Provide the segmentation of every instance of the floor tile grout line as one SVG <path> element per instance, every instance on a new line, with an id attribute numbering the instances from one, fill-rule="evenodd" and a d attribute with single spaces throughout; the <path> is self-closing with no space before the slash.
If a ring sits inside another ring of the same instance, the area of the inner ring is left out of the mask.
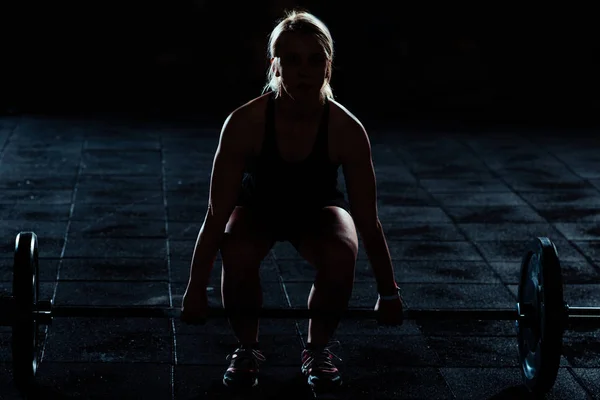
<path id="1" fill-rule="evenodd" d="M 589 384 L 582 379 L 582 377 L 577 374 L 574 370 L 577 368 L 582 368 L 580 367 L 576 367 L 572 365 L 570 361 L 569 360 L 569 365 L 564 367 L 571 376 L 573 379 L 583 390 L 589 397 L 590 399 L 594 399 L 594 394 L 591 389 Z"/>
<path id="2" fill-rule="evenodd" d="M 68 245 L 68 237 L 76 202 L 76 198 L 79 181 L 83 167 L 83 154 L 86 142 L 86 138 L 82 138 L 79 156 L 79 163 L 74 183 L 73 191 L 71 199 L 71 204 L 69 212 L 69 217 L 65 229 L 64 240 L 59 259 L 56 272 L 56 278 L 51 298 L 51 300 L 54 304 L 56 297 L 58 286 L 60 282 L 60 272 L 67 245 Z M 39 362 L 42 363 L 47 341 L 49 326 L 44 326 L 44 333 L 45 339 L 39 356 L 40 358 Z"/>
<path id="3" fill-rule="evenodd" d="M 19 118 L 17 122 L 15 124 L 11 129 L 4 142 L 0 151 L 0 161 L 1 163 L 4 157 L 6 148 L 10 142 L 10 140 L 13 136 L 17 130 L 18 126 L 19 128 L 21 118 Z"/>
<path id="4" fill-rule="evenodd" d="M 589 181 L 592 179 L 583 177 L 576 172 L 569 164 L 569 163 L 564 160 L 550 149 L 541 143 L 537 140 L 533 141 L 532 139 L 531 144 L 536 143 L 543 148 L 543 151 L 555 159 L 561 164 L 570 172 L 581 179 L 585 182 L 588 183 L 595 192 L 600 193 L 600 189 L 594 185 Z"/>
<path id="5" fill-rule="evenodd" d="M 426 369 L 502 369 L 509 369 L 520 370 L 520 365 L 486 365 L 472 364 L 448 366 L 442 363 L 436 364 L 420 363 L 415 365 L 405 364 L 397 366 L 397 368 Z M 164 365 L 164 362 L 146 361 L 88 361 L 84 362 L 76 360 L 54 360 L 46 362 L 49 364 L 81 364 L 85 363 L 89 364 L 118 365 Z M 205 367 L 222 367 L 222 364 L 216 363 L 189 362 L 180 365 L 187 367 L 194 367 L 198 366 Z M 562 365 L 558 368 L 561 370 L 575 369 L 596 370 L 598 367 L 586 366 L 580 366 L 574 367 L 570 365 Z M 297 366 L 291 362 L 288 364 L 280 364 L 270 365 L 273 367 L 287 367 L 294 368 Z M 9 363 L 3 360 L 0 365 Z M 407 334 L 400 337 L 410 337 Z M 446 336 L 442 338 L 448 338 Z M 386 369 L 390 368 L 386 366 Z"/>
<path id="6" fill-rule="evenodd" d="M 600 273 L 600 266 L 596 266 L 592 258 L 582 252 L 581 249 L 570 240 L 552 223 L 545 218 L 544 221 L 551 227 L 558 237 L 562 238 L 574 248 L 587 262 L 595 271 Z M 475 157 L 481 161 L 492 175 L 493 176 L 512 189 L 512 186 L 485 161 L 475 149 L 466 142 L 460 141 L 460 143 L 470 151 Z M 525 204 L 539 215 L 534 204 L 533 204 L 521 195 L 521 192 L 513 189 L 513 193 L 521 199 Z M 576 176 L 580 176 L 572 171 Z M 547 150 L 543 150 L 550 154 Z M 556 250 L 560 252 L 560 248 Z M 588 180 L 581 178 L 585 181 Z"/>
<path id="7" fill-rule="evenodd" d="M 460 227 L 455 218 L 454 218 L 448 213 L 447 208 L 426 189 L 421 183 L 421 179 L 403 156 L 400 150 L 392 146 L 394 153 L 409 172 L 415 178 L 417 186 L 423 190 L 424 190 L 432 203 L 437 205 L 452 222 L 455 228 L 473 247 L 476 253 L 481 257 L 481 261 L 485 263 L 494 276 L 501 282 L 509 296 L 514 299 L 514 296 L 508 287 L 508 285 L 503 281 L 502 277 L 497 270 L 493 268 L 480 249 L 469 237 L 464 230 Z M 463 146 L 465 145 L 457 139 L 452 139 Z"/>
<path id="8" fill-rule="evenodd" d="M 168 195 L 166 180 L 165 153 L 163 140 L 163 136 L 159 134 L 158 138 L 160 151 L 161 167 L 161 186 L 164 210 L 165 238 L 167 270 L 168 272 L 168 285 L 169 307 L 173 307 L 172 284 L 171 280 L 172 276 L 171 265 L 171 257 L 169 231 L 168 204 L 167 194 Z M 174 319 L 170 319 L 172 342 L 172 351 L 170 367 L 170 377 L 171 399 L 175 399 L 175 367 L 178 363 L 177 354 L 177 342 L 175 322 Z"/>
<path id="9" fill-rule="evenodd" d="M 168 281 L 169 281 L 168 289 L 169 293 L 169 306 L 172 307 L 173 303 L 171 281 L 172 274 L 171 267 L 171 256 L 169 227 L 168 208 L 168 199 L 166 187 L 167 186 L 166 179 L 165 169 L 164 148 L 162 140 L 162 135 L 158 137 L 159 142 L 161 158 L 161 184 L 162 196 L 164 211 L 165 241 L 167 260 Z"/>
<path id="10" fill-rule="evenodd" d="M 288 306 L 288 308 L 292 308 L 291 300 L 286 286 L 286 282 L 282 279 L 281 268 L 277 261 L 276 255 L 271 249 L 270 253 L 272 261 L 274 262 L 278 273 L 278 281 L 279 285 L 283 292 Z M 304 348 L 305 344 L 301 328 L 300 327 L 299 322 L 295 319 L 294 323 L 296 331 L 296 336 L 297 334 L 299 339 L 301 347 Z"/>
<path id="11" fill-rule="evenodd" d="M 452 285 L 469 286 L 474 287 L 481 286 L 518 285 L 518 281 L 513 283 L 499 280 L 495 281 L 476 282 L 452 281 L 404 281 L 399 279 L 395 282 L 405 285 Z M 152 283 L 167 283 L 167 280 L 137 280 L 133 279 L 125 280 L 87 279 L 62 279 L 58 282 L 69 283 L 73 283 L 116 284 L 121 283 L 130 285 L 133 283 L 147 284 Z M 291 284 L 313 284 L 313 280 L 279 280 L 277 281 L 263 280 L 262 283 L 276 283 L 280 285 Z M 572 281 L 579 286 L 594 285 L 598 285 L 597 282 L 584 281 L 577 283 L 577 280 Z M 369 280 L 355 281 L 356 284 L 368 284 L 373 283 Z M 40 280 L 40 283 L 56 283 L 56 280 Z M 0 284 L 10 283 L 12 280 L 0 280 Z M 186 284 L 186 281 L 175 281 L 175 283 Z M 350 307 L 353 308 L 362 308 L 360 307 Z M 165 307 L 169 307 L 167 304 Z"/>
<path id="12" fill-rule="evenodd" d="M 547 148 L 544 144 L 540 143 L 539 140 L 535 140 L 527 139 L 531 144 L 536 144 L 541 147 L 545 153 L 553 158 L 561 164 L 570 172 L 574 175 L 578 177 L 583 181 L 590 185 L 590 190 L 591 189 L 597 193 L 600 193 L 600 189 L 591 183 L 591 179 L 583 177 L 576 172 L 569 164 L 568 162 L 564 161 L 561 157 L 554 153 L 551 149 Z"/>
<path id="13" fill-rule="evenodd" d="M 451 393 L 454 399 L 457 399 L 458 397 L 453 389 L 453 386 L 451 385 L 446 373 L 445 374 L 444 368 L 445 370 L 444 365 L 440 365 L 440 366 L 435 367 L 442 378 L 446 384 L 446 388 L 448 389 L 449 393 Z"/>
<path id="14" fill-rule="evenodd" d="M 111 212 L 107 213 L 98 219 L 92 220 L 86 220 L 82 222 L 88 222 L 89 224 L 80 229 L 84 230 L 90 227 L 94 224 L 107 219 L 115 216 L 119 212 L 130 208 L 138 204 L 142 203 L 151 198 L 162 196 L 165 197 L 161 192 L 161 195 L 157 195 L 145 197 L 144 199 L 135 201 L 130 203 L 120 205 L 115 209 Z M 101 206 L 106 204 L 83 203 L 89 205 L 97 205 Z M 78 171 L 77 182 L 79 179 L 80 174 Z M 69 219 L 69 224 L 71 221 L 71 216 Z M 79 220 L 77 221 L 81 222 L 83 221 Z M 163 204 L 164 206 L 164 199 Z"/>

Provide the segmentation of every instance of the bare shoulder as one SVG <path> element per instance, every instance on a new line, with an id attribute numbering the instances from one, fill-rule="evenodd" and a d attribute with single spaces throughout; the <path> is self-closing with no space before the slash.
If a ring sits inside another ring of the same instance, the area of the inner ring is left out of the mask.
<path id="1" fill-rule="evenodd" d="M 363 153 L 370 153 L 370 144 L 368 135 L 365 128 L 360 120 L 350 111 L 340 103 L 334 100 L 330 100 L 330 125 L 332 136 L 332 143 L 335 149 L 335 153 L 342 159 L 353 158 L 357 155 Z"/>
<path id="2" fill-rule="evenodd" d="M 227 117 L 223 125 L 220 138 L 221 146 L 231 147 L 235 147 L 238 151 L 249 152 L 253 150 L 256 143 L 264 129 L 265 118 L 264 118 L 268 95 L 266 94 L 253 99 L 232 111 Z"/>

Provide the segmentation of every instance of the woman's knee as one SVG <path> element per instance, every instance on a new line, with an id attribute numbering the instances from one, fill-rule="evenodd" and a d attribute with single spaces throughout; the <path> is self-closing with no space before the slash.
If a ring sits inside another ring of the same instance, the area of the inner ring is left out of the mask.
<path id="1" fill-rule="evenodd" d="M 243 276 L 253 275 L 257 273 L 264 258 L 269 250 L 265 244 L 262 245 L 251 240 L 246 240 L 234 237 L 226 233 L 220 249 L 224 274 L 238 277 L 243 280 Z"/>
<path id="2" fill-rule="evenodd" d="M 353 282 L 355 274 L 355 268 L 358 250 L 358 245 L 353 238 L 342 236 L 323 241 L 317 254 L 316 266 L 317 270 L 317 277 L 325 280 L 333 284 L 343 285 Z"/>
<path id="3" fill-rule="evenodd" d="M 270 250 L 272 246 L 272 241 L 261 233 L 256 225 L 256 221 L 250 210 L 248 210 L 243 207 L 237 207 L 232 214 L 229 221 L 220 246 L 220 250 L 223 266 L 223 274 L 229 277 L 242 279 L 246 276 L 252 276 L 257 273 L 263 260 Z"/>

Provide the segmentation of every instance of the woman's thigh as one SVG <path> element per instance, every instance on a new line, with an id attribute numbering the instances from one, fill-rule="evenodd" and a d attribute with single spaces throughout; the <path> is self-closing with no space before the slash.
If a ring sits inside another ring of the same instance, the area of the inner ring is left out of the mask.
<path id="1" fill-rule="evenodd" d="M 231 215 L 225 229 L 225 234 L 220 247 L 221 254 L 224 269 L 251 269 L 258 268 L 263 260 L 272 248 L 274 241 L 272 235 L 261 221 L 261 217 L 250 208 L 237 206 L 234 210 Z"/>
<path id="2" fill-rule="evenodd" d="M 295 237 L 291 241 L 302 257 L 315 267 L 325 267 L 325 264 L 331 264 L 336 262 L 336 260 L 340 262 L 340 267 L 355 263 L 358 251 L 358 237 L 355 225 L 351 216 L 347 211 L 340 207 L 334 206 L 327 206 L 310 216 L 305 223 L 305 228 Z"/>

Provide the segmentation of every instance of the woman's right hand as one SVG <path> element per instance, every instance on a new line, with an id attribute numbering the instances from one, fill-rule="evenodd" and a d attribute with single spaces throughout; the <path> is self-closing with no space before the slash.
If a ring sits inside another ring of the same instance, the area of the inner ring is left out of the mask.
<path id="1" fill-rule="evenodd" d="M 180 318 L 182 322 L 189 324 L 196 325 L 200 324 L 201 325 L 206 323 L 208 311 L 208 299 L 207 288 L 202 286 L 193 286 L 189 284 L 183 297 L 182 303 L 181 314 Z"/>

